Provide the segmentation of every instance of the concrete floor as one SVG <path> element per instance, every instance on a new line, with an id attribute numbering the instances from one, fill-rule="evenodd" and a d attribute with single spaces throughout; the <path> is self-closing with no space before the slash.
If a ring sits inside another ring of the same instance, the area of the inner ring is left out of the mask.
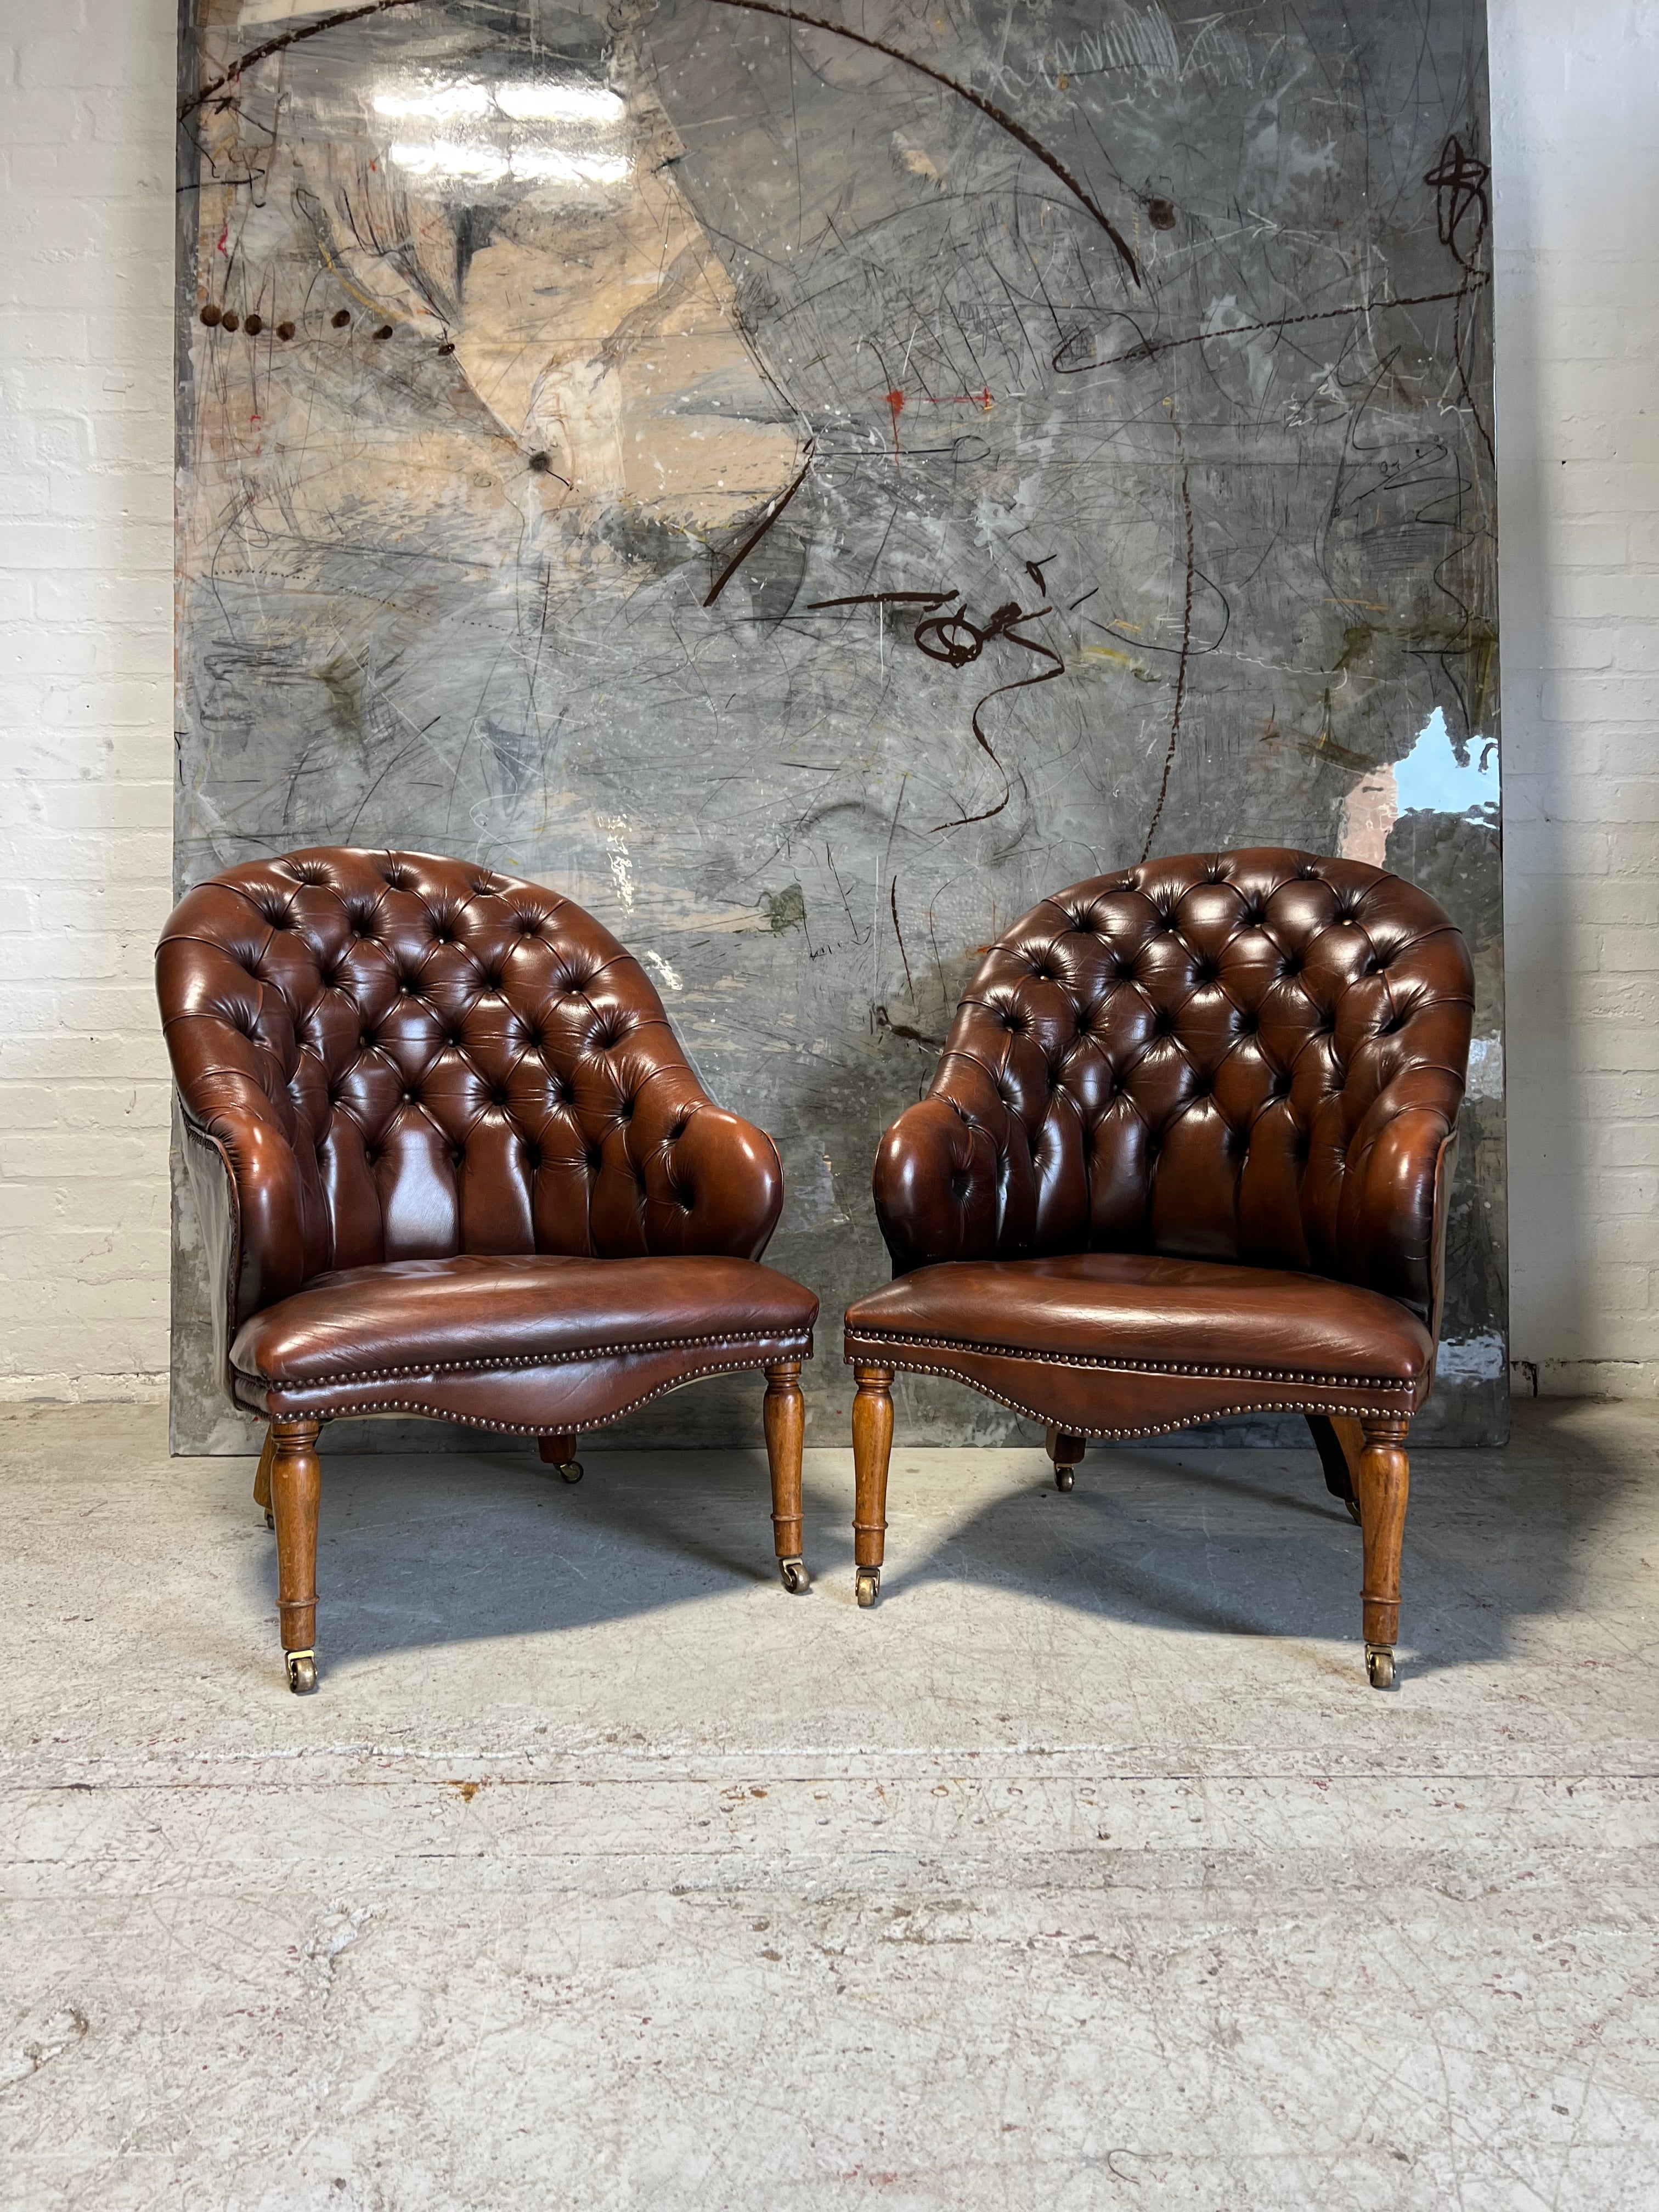
<path id="1" fill-rule="evenodd" d="M 290 1698 L 276 1656 L 273 1546 L 250 1501 L 251 1462 L 168 1462 L 159 1409 L 40 1410 L 0 1417 L 6 1687 L 1 1725 L 0 2204 L 24 2208 L 1644 2208 L 1659 2205 L 1658 1407 L 1523 1405 L 1508 1452 L 1419 1455 L 1407 1543 L 1402 1690 L 1389 1698 L 1363 1680 L 1357 1532 L 1326 1497 L 1311 1450 L 1094 1453 L 1064 1498 L 1036 1453 L 895 1452 L 886 1587 L 873 1613 L 852 1602 L 848 1456 L 808 1455 L 810 1597 L 790 1599 L 774 1577 L 759 1457 L 590 1454 L 580 1488 L 543 1479 L 526 1453 L 325 1460 L 319 1696 Z"/>

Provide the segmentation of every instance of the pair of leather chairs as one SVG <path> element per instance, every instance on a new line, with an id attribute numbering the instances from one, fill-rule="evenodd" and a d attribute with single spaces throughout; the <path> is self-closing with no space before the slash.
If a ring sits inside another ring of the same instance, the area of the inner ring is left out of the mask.
<path id="1" fill-rule="evenodd" d="M 951 1376 L 1043 1424 L 1058 1484 L 1068 1490 L 1089 1437 L 1139 1437 L 1231 1414 L 1306 1414 L 1332 1488 L 1364 1529 L 1364 1631 L 1372 1683 L 1392 1684 L 1410 1421 L 1433 1380 L 1447 1211 L 1472 1017 L 1472 973 L 1462 937 L 1425 894 L 1369 866 L 1270 848 L 1175 859 L 1093 879 L 1043 902 L 993 946 L 963 999 L 929 1093 L 887 1132 L 875 1169 L 875 1201 L 896 1279 L 848 1310 L 845 1356 L 855 1366 L 856 1595 L 873 1604 L 880 1580 L 895 1371 Z M 782 1170 L 771 1139 L 704 1093 L 641 965 L 589 915 L 550 890 L 474 865 L 416 854 L 322 848 L 234 868 L 185 896 L 158 948 L 158 989 L 214 1290 L 217 1357 L 231 1401 L 269 1423 L 254 1491 L 277 1535 L 281 1635 L 292 1688 L 313 1689 L 320 1427 L 343 1414 L 418 1413 L 538 1438 L 541 1459 L 575 1481 L 575 1437 L 701 1376 L 761 1369 L 775 1550 L 785 1587 L 803 1593 L 801 1363 L 811 1355 L 817 1297 L 761 1261 L 782 1205 Z"/>

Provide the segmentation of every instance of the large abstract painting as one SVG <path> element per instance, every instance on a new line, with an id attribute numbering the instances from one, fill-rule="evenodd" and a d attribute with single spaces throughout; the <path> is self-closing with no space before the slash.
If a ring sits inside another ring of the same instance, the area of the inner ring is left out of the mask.
<path id="1" fill-rule="evenodd" d="M 317 842 L 392 844 L 465 855 L 554 884 L 596 913 L 642 957 L 712 1091 L 777 1136 L 789 1184 L 774 1259 L 823 1295 L 815 1437 L 840 1443 L 839 1308 L 887 1273 L 867 1191 L 879 1131 L 927 1081 L 959 990 L 989 939 L 1044 892 L 1146 854 L 1274 842 L 1387 864 L 1442 899 L 1471 940 L 1480 993 L 1434 1436 L 1491 1441 L 1506 1426 L 1497 671 L 1484 0 L 384 0 L 318 10 L 298 0 L 184 0 L 179 97 L 178 873 L 181 885 L 240 860 Z M 184 1449 L 242 1443 L 215 1393 L 189 1201 L 179 1212 L 174 1437 Z M 756 1433 L 754 1391 L 708 1385 L 642 1415 L 631 1435 L 707 1443 Z M 944 1385 L 912 1395 L 904 1433 L 942 1441 L 1012 1437 L 1014 1418 Z"/>

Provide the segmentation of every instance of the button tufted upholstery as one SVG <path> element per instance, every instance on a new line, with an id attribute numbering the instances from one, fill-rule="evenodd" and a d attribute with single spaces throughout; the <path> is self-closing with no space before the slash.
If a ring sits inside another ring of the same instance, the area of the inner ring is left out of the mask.
<path id="1" fill-rule="evenodd" d="M 1013 1258 L 1092 1249 L 1310 1270 L 1395 1296 L 1432 1328 L 1438 1316 L 1433 1221 L 1437 1165 L 1462 1099 L 1472 1015 L 1472 973 L 1462 939 L 1433 901 L 1398 878 L 1364 864 L 1272 849 L 1167 860 L 1094 879 L 1043 901 L 994 945 L 963 996 L 927 1098 L 899 1118 L 882 1146 L 874 1179 L 877 1208 L 897 1272 L 951 1258 Z"/>
<path id="2" fill-rule="evenodd" d="M 216 1329 L 224 1382 L 236 1402 L 274 1419 L 400 1409 L 566 1439 L 695 1376 L 809 1357 L 817 1304 L 810 1292 L 758 1263 L 782 1206 L 782 1171 L 769 1138 L 706 1096 L 641 964 L 587 915 L 555 892 L 473 864 L 412 853 L 319 848 L 234 868 L 185 895 L 157 950 L 157 987 L 206 1243 L 216 1272 Z"/>
<path id="3" fill-rule="evenodd" d="M 1325 1419 L 1408 1419 L 1430 1389 L 1440 1315 L 1445 1220 L 1473 1017 L 1473 975 L 1462 937 L 1432 900 L 1395 876 L 1359 863 L 1273 848 L 1170 858 L 1093 878 L 1044 900 L 992 946 L 962 1000 L 927 1097 L 900 1115 L 882 1141 L 874 1175 L 875 1203 L 898 1279 L 848 1309 L 848 1358 L 953 1376 L 1048 1424 L 1060 1437 L 1145 1435 L 1230 1413 L 1296 1410 Z"/>

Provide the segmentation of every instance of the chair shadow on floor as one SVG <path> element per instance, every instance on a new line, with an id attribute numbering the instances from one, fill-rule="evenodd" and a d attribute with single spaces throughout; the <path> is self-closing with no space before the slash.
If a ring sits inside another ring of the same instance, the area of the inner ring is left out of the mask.
<path id="1" fill-rule="evenodd" d="M 1015 1589 L 1131 1626 L 1207 1635 L 1361 1642 L 1362 1535 L 1344 1506 L 1328 1494 L 1316 1451 L 1202 1446 L 1182 1449 L 1091 1448 L 1069 1495 L 1056 1492 L 1045 1456 L 1033 1453 L 1030 1481 L 988 1506 L 914 1561 L 890 1537 L 881 1601 L 899 1603 L 906 1589 L 948 1577 Z M 1518 1407 L 1515 1436 L 1504 1449 L 1425 1449 L 1413 1455 L 1412 1496 L 1403 1559 L 1401 1644 L 1418 1676 L 1505 1659 L 1527 1622 L 1584 1609 L 1584 1577 L 1621 1501 L 1641 1487 L 1644 1469 L 1613 1459 L 1572 1424 L 1573 1407 L 1559 1401 Z M 902 1498 L 896 1474 L 888 1510 Z"/>
<path id="2" fill-rule="evenodd" d="M 319 1565 L 321 1635 L 334 1664 L 429 1645 L 568 1631 L 770 1586 L 787 1606 L 774 1565 L 764 1454 L 591 1450 L 583 1483 L 567 1487 L 518 1451 L 325 1457 Z M 984 1502 L 945 1529 L 927 1526 L 942 1504 L 895 1453 L 881 1606 L 894 1613 L 938 1583 L 1019 1593 L 1127 1626 L 1212 1636 L 1356 1642 L 1359 1639 L 1360 1533 L 1325 1489 L 1314 1449 L 1091 1449 L 1070 1493 L 1058 1493 L 1042 1452 L 1018 1455 Z M 1575 1610 L 1599 1530 L 1641 1471 L 1611 1460 L 1561 1407 L 1526 1406 L 1505 1450 L 1425 1449 L 1414 1456 L 1401 1640 L 1418 1674 L 1502 1659 L 1524 1621 Z M 806 1552 L 817 1583 L 851 1576 L 851 1476 L 808 1455 Z M 275 1547 L 261 1554 L 261 1599 L 275 1609 Z"/>

